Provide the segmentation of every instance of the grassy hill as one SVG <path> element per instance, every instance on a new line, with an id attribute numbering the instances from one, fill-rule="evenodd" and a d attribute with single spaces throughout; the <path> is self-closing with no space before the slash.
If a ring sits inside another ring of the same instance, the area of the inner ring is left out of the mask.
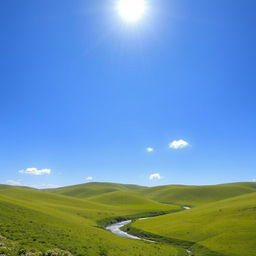
<path id="1" fill-rule="evenodd" d="M 205 186 L 196 186 L 174 185 L 160 186 L 142 189 L 140 193 L 154 200 L 164 203 L 195 206 L 217 201 L 232 197 L 238 196 L 244 194 L 256 192 L 256 183 L 249 182 L 247 183 L 233 183 L 217 185 Z"/>
<path id="2" fill-rule="evenodd" d="M 162 186 L 150 188 L 133 185 L 127 185 L 111 183 L 88 183 L 79 185 L 47 190 L 39 190 L 23 187 L 17 187 L 5 185 L 0 185 L 0 254 L 12 256 L 17 255 L 21 249 L 26 249 L 28 253 L 19 255 L 42 256 L 68 256 L 72 255 L 85 256 L 180 256 L 186 255 L 182 249 L 163 242 L 167 239 L 185 243 L 192 247 L 197 256 L 241 256 L 255 256 L 256 234 L 256 183 L 235 183 L 210 186 L 186 186 L 178 185 Z M 137 241 L 119 237 L 103 229 L 100 225 L 121 217 L 140 217 L 170 211 L 177 211 L 180 207 L 176 205 L 192 205 L 194 209 L 135 222 L 132 226 L 132 230 L 136 232 L 149 233 L 154 236 L 159 236 L 161 243 L 149 243 L 141 241 Z"/>
<path id="3" fill-rule="evenodd" d="M 49 192 L 61 194 L 75 197 L 86 198 L 111 192 L 118 191 L 138 191 L 146 187 L 135 185 L 127 184 L 107 183 L 94 182 L 90 182 L 90 183 L 81 184 L 72 186 L 63 187 L 55 189 L 48 189 L 47 191 Z"/>
<path id="4" fill-rule="evenodd" d="M 149 199 L 163 203 L 168 204 L 188 205 L 195 206 L 217 201 L 236 196 L 249 193 L 256 192 L 256 183 L 251 182 L 222 184 L 218 185 L 200 186 L 176 185 L 171 185 L 151 187 L 146 187 L 133 185 L 110 183 L 91 182 L 83 184 L 47 190 L 48 192 L 81 198 L 94 198 L 97 202 L 103 195 L 102 203 L 105 198 L 108 202 L 107 196 L 106 198 L 107 193 L 118 192 L 137 192 L 137 195 L 140 194 Z"/>
<path id="5" fill-rule="evenodd" d="M 99 227 L 97 224 L 99 220 L 107 218 L 112 218 L 116 216 L 140 215 L 145 212 L 145 207 L 124 207 L 113 205 L 108 205 L 73 197 L 20 187 L 0 186 L 0 254 L 13 256 L 18 255 L 18 251 L 20 251 L 20 255 L 38 256 L 44 254 L 48 256 L 54 256 L 58 255 L 65 256 L 73 255 L 86 256 L 125 256 L 129 255 L 134 256 L 142 255 L 155 256 L 182 256 L 182 250 L 162 244 L 153 245 L 149 243 L 121 238 Z M 152 203 L 151 206 L 147 205 L 146 210 L 153 212 L 172 209 L 171 205 L 162 205 L 158 203 Z M 21 254 L 25 249 L 28 254 Z"/>
<path id="6" fill-rule="evenodd" d="M 164 204 L 154 201 L 136 192 L 128 191 L 114 191 L 116 192 L 111 192 L 100 195 L 93 197 L 88 198 L 89 201 L 107 205 L 117 206 L 123 208 L 140 209 L 144 209 L 145 213 L 147 211 L 151 211 L 154 209 L 158 209 L 156 210 L 160 211 L 179 210 L 181 208 L 179 206 Z"/>
<path id="7" fill-rule="evenodd" d="M 145 220 L 136 221 L 132 226 L 134 228 L 165 237 L 188 241 L 197 243 L 192 247 L 196 251 L 195 255 L 201 256 L 208 255 L 201 252 L 197 249 L 202 245 L 214 251 L 230 256 L 256 256 L 256 193 L 252 193 L 203 205 L 190 210 L 166 215 Z"/>

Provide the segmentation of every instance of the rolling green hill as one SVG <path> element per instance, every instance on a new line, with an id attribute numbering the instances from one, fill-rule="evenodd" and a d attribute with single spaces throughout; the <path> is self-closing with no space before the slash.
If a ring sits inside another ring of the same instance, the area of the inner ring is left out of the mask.
<path id="1" fill-rule="evenodd" d="M 55 189 L 48 189 L 47 191 L 49 192 L 61 194 L 75 197 L 86 198 L 111 192 L 118 191 L 138 191 L 146 187 L 135 185 L 127 184 L 107 183 L 94 182 L 90 182 L 90 183 L 81 184 L 72 186 L 63 187 Z"/>
<path id="2" fill-rule="evenodd" d="M 59 255 L 64 256 L 74 255 L 85 256 L 124 256 L 128 255 L 135 256 L 142 255 L 157 256 L 178 256 L 182 255 L 182 250 L 177 248 L 159 244 L 155 245 L 148 243 L 119 237 L 101 228 L 97 224 L 99 220 L 120 216 L 148 214 L 147 211 L 154 212 L 171 209 L 173 207 L 169 205 L 162 205 L 156 202 L 144 207 L 123 207 L 119 206 L 102 204 L 82 199 L 36 190 L 19 187 L 1 186 L 0 199 L 0 254 L 13 256 L 18 254 L 18 250 L 21 255 L 39 256 L 43 254 L 49 256 L 55 256 Z M 25 249 L 28 254 L 23 254 L 21 249 Z"/>
<path id="3" fill-rule="evenodd" d="M 126 191 L 135 192 L 144 196 L 149 199 L 163 203 L 169 204 L 188 205 L 195 206 L 220 200 L 249 193 L 256 192 L 256 183 L 251 182 L 222 184 L 218 185 L 200 186 L 176 185 L 171 185 L 151 187 L 146 187 L 134 185 L 119 184 L 113 183 L 108 183 L 92 182 L 83 184 L 47 190 L 48 192 L 66 195 L 74 197 L 83 198 L 90 198 L 95 197 L 95 200 L 100 200 L 100 195 L 105 197 L 107 193 L 116 192 Z"/>
<path id="4" fill-rule="evenodd" d="M 158 211 L 178 210 L 181 208 L 178 206 L 173 206 L 171 207 L 170 205 L 166 204 L 159 203 L 148 198 L 136 192 L 128 191 L 114 191 L 116 192 L 111 192 L 100 195 L 93 197 L 88 198 L 89 201 L 107 205 L 118 206 L 124 208 L 129 208 L 144 209 L 145 211 L 149 211 L 153 209 L 158 209 Z"/>
<path id="5" fill-rule="evenodd" d="M 99 195 L 94 197 L 90 197 L 89 200 L 95 202 L 97 202 L 110 205 L 147 205 L 158 204 L 158 203 L 152 200 L 151 200 L 144 196 L 138 193 L 130 191 L 114 191 L 116 192 L 105 193 L 107 194 Z"/>
<path id="6" fill-rule="evenodd" d="M 23 187 L 17 187 L 5 185 L 0 185 L 0 255 L 12 256 L 17 255 L 19 250 L 21 256 L 68 256 L 72 255 L 87 256 L 188 256 L 186 252 L 177 245 L 181 242 L 192 248 L 196 256 L 255 256 L 256 234 L 256 183 L 236 183 L 208 186 L 185 186 L 179 185 L 161 186 L 150 188 L 133 185 L 127 185 L 111 183 L 97 183 L 96 182 L 48 190 L 40 190 Z M 179 210 L 181 205 L 191 205 L 193 209 L 135 222 L 130 228 L 134 233 L 139 232 L 150 237 L 158 236 L 159 243 L 152 243 L 121 238 L 103 229 L 102 225 L 115 219 L 146 216 Z M 22 253 L 22 249 L 27 250 L 27 254 Z M 174 241 L 173 245 L 165 242 Z"/>
<path id="7" fill-rule="evenodd" d="M 197 243 L 192 247 L 198 256 L 202 255 L 198 249 L 201 245 L 206 247 L 214 251 L 230 256 L 256 256 L 256 193 L 251 193 L 249 194 L 243 195 L 197 207 L 193 209 L 177 213 L 168 214 L 164 216 L 156 217 L 150 219 L 137 221 L 131 226 L 134 228 L 169 238 L 178 239 Z"/>
<path id="8" fill-rule="evenodd" d="M 256 183 L 249 182 L 247 183 L 233 183 L 217 185 L 205 186 L 194 186 L 174 185 L 160 186 L 156 187 L 146 188 L 140 191 L 143 195 L 154 200 L 164 203 L 195 206 L 217 201 L 236 196 L 249 193 L 256 192 Z"/>

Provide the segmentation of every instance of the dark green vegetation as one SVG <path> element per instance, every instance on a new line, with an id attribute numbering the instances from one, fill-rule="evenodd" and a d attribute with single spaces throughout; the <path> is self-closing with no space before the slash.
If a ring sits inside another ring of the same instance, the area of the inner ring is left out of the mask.
<path id="1" fill-rule="evenodd" d="M 128 185 L 109 183 L 88 183 L 80 185 L 42 191 L 28 188 L 0 185 L 0 255 L 37 255 L 52 256 L 56 255 L 113 256 L 181 256 L 189 254 L 183 249 L 191 247 L 196 256 L 256 256 L 256 183 L 239 183 L 210 186 L 186 186 L 174 185 L 149 188 L 133 185 Z M 103 229 L 103 225 L 114 220 L 161 214 L 168 212 L 173 212 L 165 215 L 135 222 L 127 228 L 132 232 L 159 242 L 152 243 L 121 238 Z M 194 207 L 190 210 L 182 211 L 180 205 L 189 205 Z"/>

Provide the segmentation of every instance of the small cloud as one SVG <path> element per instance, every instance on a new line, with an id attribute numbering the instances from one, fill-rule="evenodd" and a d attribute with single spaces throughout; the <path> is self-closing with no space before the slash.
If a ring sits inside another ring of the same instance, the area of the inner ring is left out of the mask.
<path id="1" fill-rule="evenodd" d="M 14 186 L 22 186 L 22 182 L 19 180 L 8 180 L 7 179 L 6 184 Z"/>
<path id="2" fill-rule="evenodd" d="M 251 182 L 256 182 L 256 178 L 255 178 L 251 180 L 253 181 Z"/>
<path id="3" fill-rule="evenodd" d="M 170 143 L 169 144 L 169 148 L 176 149 L 180 149 L 185 148 L 190 146 L 190 144 L 186 141 L 181 139 L 179 140 L 175 140 Z"/>
<path id="4" fill-rule="evenodd" d="M 86 177 L 85 180 L 88 181 L 94 180 L 93 179 L 93 177 L 89 176 L 90 177 Z"/>
<path id="5" fill-rule="evenodd" d="M 152 173 L 154 174 L 150 174 L 149 177 L 150 180 L 158 180 L 162 179 L 161 175 L 158 173 Z"/>
<path id="6" fill-rule="evenodd" d="M 22 174 L 35 175 L 42 175 L 49 174 L 51 173 L 51 169 L 46 169 L 30 168 L 26 168 L 28 169 L 21 170 L 18 172 Z"/>
<path id="7" fill-rule="evenodd" d="M 148 147 L 146 148 L 147 152 L 153 152 L 154 150 L 154 148 L 150 147 Z"/>

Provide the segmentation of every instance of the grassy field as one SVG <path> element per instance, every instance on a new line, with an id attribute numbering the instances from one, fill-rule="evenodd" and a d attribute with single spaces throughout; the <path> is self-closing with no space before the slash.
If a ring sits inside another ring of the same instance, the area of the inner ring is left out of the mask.
<path id="1" fill-rule="evenodd" d="M 256 192 L 256 183 L 251 183 L 234 183 L 217 185 L 205 186 L 191 186 L 175 185 L 159 186 L 150 188 L 146 188 L 140 191 L 144 195 L 154 200 L 164 203 L 169 203 L 174 204 L 195 206 L 202 205 L 206 203 L 214 202 L 220 200 L 236 196 L 253 192 Z"/>
<path id="2" fill-rule="evenodd" d="M 127 184 L 107 183 L 102 183 L 92 182 L 90 183 L 82 184 L 54 189 L 48 189 L 47 191 L 49 192 L 61 194 L 76 197 L 82 198 L 86 198 L 111 192 L 120 191 L 139 191 L 146 187 L 135 185 Z"/>
<path id="3" fill-rule="evenodd" d="M 141 186 L 133 185 L 110 183 L 101 183 L 93 182 L 84 184 L 60 188 L 46 190 L 53 193 L 66 195 L 74 197 L 85 198 L 95 197 L 96 200 L 98 198 L 94 196 L 104 196 L 111 192 L 119 192 L 123 191 L 128 192 L 137 192 L 137 194 L 143 195 L 147 198 L 155 201 L 167 204 L 188 205 L 193 206 L 197 206 L 212 202 L 213 202 L 240 195 L 249 193 L 256 192 L 256 182 L 231 183 L 218 185 L 200 186 L 174 185 L 159 186 L 153 187 L 145 187 Z"/>
<path id="4" fill-rule="evenodd" d="M 37 256 L 68 256 L 72 255 L 85 256 L 184 256 L 189 254 L 183 248 L 191 246 L 196 256 L 255 256 L 256 246 L 256 183 L 237 183 L 212 186 L 180 186 L 174 185 L 149 188 L 133 185 L 128 185 L 109 183 L 88 183 L 79 185 L 47 190 L 38 190 L 22 187 L 0 185 L 0 256 L 24 255 Z M 168 212 L 173 212 L 166 215 L 136 222 L 130 227 L 132 232 L 139 232 L 150 238 L 154 238 L 159 242 L 153 243 L 131 240 L 119 237 L 105 230 L 103 226 L 108 223 L 121 219 L 151 216 Z M 181 205 L 187 205 L 194 206 L 191 210 L 176 212 L 181 210 Z"/>
<path id="5" fill-rule="evenodd" d="M 9 255 L 17 255 L 21 249 L 27 250 L 27 255 L 41 255 L 43 253 L 48 256 L 61 255 L 106 256 L 119 256 L 132 255 L 136 256 L 151 255 L 166 255 L 170 256 L 174 255 L 178 256 L 182 255 L 181 249 L 160 244 L 152 244 L 140 241 L 131 240 L 119 237 L 97 226 L 97 222 L 102 219 L 124 216 L 147 214 L 164 210 L 167 211 L 177 208 L 176 206 L 164 205 L 157 203 L 146 204 L 141 207 L 136 207 L 132 206 L 126 207 L 109 206 L 82 199 L 65 196 L 31 189 L 5 186 L 0 186 L 0 233 L 2 239 L 0 245 L 0 254 Z M 52 252 L 49 255 L 47 255 L 47 250 Z"/>
<path id="6" fill-rule="evenodd" d="M 127 208 L 128 207 L 134 207 L 138 208 L 143 207 L 154 209 L 156 207 L 159 209 L 166 209 L 167 204 L 163 204 L 152 200 L 147 198 L 147 197 L 136 192 L 128 191 L 115 191 L 117 192 L 112 192 L 101 195 L 96 196 L 94 197 L 90 197 L 88 200 L 90 201 L 108 205 L 114 205 L 123 207 Z"/>
<path id="7" fill-rule="evenodd" d="M 200 245 L 204 246 L 212 250 L 228 256 L 256 256 L 256 193 L 251 193 L 242 196 L 234 197 L 216 202 L 203 205 L 190 210 L 185 211 L 152 218 L 150 219 L 137 221 L 131 226 L 137 229 L 159 235 L 163 237 L 176 239 L 186 241 L 195 242 L 196 244 L 191 247 L 195 250 L 195 255 L 205 255 L 204 253 L 200 253 Z"/>

